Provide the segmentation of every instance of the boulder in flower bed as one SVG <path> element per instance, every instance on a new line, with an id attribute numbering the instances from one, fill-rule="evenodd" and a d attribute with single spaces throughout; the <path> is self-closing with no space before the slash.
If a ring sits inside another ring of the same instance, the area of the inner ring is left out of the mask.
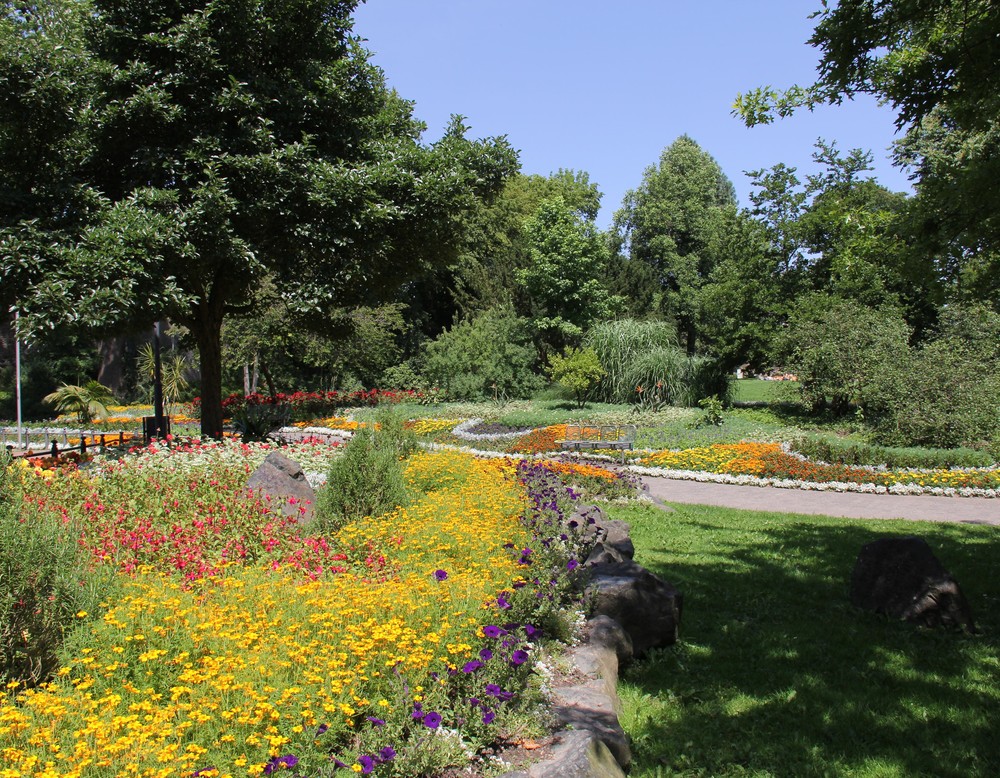
<path id="1" fill-rule="evenodd" d="M 280 504 L 285 516 L 294 517 L 301 523 L 307 523 L 312 520 L 314 514 L 315 492 L 309 484 L 301 467 L 294 461 L 278 452 L 271 452 L 251 475 L 247 484 L 247 489 L 257 495 L 265 495 L 270 499 L 272 506 Z"/>
<path id="2" fill-rule="evenodd" d="M 850 598 L 853 605 L 867 610 L 930 627 L 957 627 L 969 632 L 975 631 L 971 610 L 957 582 L 936 557 L 927 543 L 922 538 L 912 536 L 883 538 L 865 545 L 858 555 L 851 579 Z"/>

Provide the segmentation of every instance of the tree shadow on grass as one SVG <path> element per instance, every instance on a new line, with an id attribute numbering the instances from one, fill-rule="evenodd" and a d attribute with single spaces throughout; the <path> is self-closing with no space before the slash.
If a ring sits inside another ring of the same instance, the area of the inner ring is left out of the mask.
<path id="1" fill-rule="evenodd" d="M 679 506 L 670 515 L 643 508 L 630 515 L 639 562 L 683 591 L 685 602 L 679 645 L 655 653 L 625 672 L 622 693 L 635 704 L 626 722 L 637 758 L 633 775 L 773 775 L 970 776 L 995 774 L 1000 766 L 1000 739 L 994 725 L 1000 712 L 1000 665 L 998 661 L 1000 538 L 996 528 L 846 520 L 720 510 L 701 506 Z M 847 600 L 850 575 L 860 546 L 881 536 L 921 534 L 964 588 L 981 633 L 973 636 L 918 628 L 854 609 Z"/>

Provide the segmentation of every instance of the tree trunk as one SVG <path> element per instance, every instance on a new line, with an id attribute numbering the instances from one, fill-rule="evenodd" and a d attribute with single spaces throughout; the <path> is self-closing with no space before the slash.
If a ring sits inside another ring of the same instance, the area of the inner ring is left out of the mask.
<path id="1" fill-rule="evenodd" d="M 277 394 L 276 386 L 274 382 L 266 362 L 262 361 L 260 363 L 260 370 L 264 378 L 267 385 L 270 397 L 274 398 Z"/>
<path id="2" fill-rule="evenodd" d="M 203 436 L 220 439 L 223 435 L 222 380 L 221 338 L 222 317 L 216 318 L 207 316 L 201 318 L 195 334 L 199 355 L 201 379 L 201 431 Z"/>

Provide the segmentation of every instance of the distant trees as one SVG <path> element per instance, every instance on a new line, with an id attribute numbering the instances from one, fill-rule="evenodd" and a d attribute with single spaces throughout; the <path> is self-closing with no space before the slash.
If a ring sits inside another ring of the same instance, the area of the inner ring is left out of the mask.
<path id="1" fill-rule="evenodd" d="M 732 184 L 712 157 L 685 134 L 662 152 L 658 165 L 646 168 L 641 186 L 628 192 L 621 208 L 615 215 L 614 223 L 618 247 L 633 262 L 645 263 L 653 270 L 661 292 L 660 313 L 676 319 L 680 335 L 689 354 L 694 354 L 698 346 L 698 325 L 702 290 L 720 259 L 720 243 L 736 209 L 736 197 Z"/>

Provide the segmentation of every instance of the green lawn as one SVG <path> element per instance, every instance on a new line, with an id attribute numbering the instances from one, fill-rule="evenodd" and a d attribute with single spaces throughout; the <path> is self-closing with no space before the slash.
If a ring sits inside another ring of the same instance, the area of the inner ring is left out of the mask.
<path id="1" fill-rule="evenodd" d="M 679 645 L 660 651 L 626 671 L 620 690 L 625 704 L 623 723 L 633 740 L 635 760 L 631 776 L 993 776 L 1000 765 L 1000 742 L 996 729 L 1000 707 L 1000 578 L 1000 529 L 993 527 L 848 520 L 684 506 L 669 514 L 647 506 L 609 506 L 610 515 L 631 522 L 638 561 L 682 590 L 685 600 Z M 863 543 L 888 534 L 916 534 L 923 536 L 964 588 L 981 633 L 974 636 L 925 630 L 855 610 L 848 602 L 848 582 L 856 555 Z"/>
<path id="2" fill-rule="evenodd" d="M 737 402 L 757 402 L 776 403 L 793 402 L 798 399 L 799 382 L 795 381 L 773 381 L 757 379 L 738 379 L 733 382 L 733 400 Z"/>

